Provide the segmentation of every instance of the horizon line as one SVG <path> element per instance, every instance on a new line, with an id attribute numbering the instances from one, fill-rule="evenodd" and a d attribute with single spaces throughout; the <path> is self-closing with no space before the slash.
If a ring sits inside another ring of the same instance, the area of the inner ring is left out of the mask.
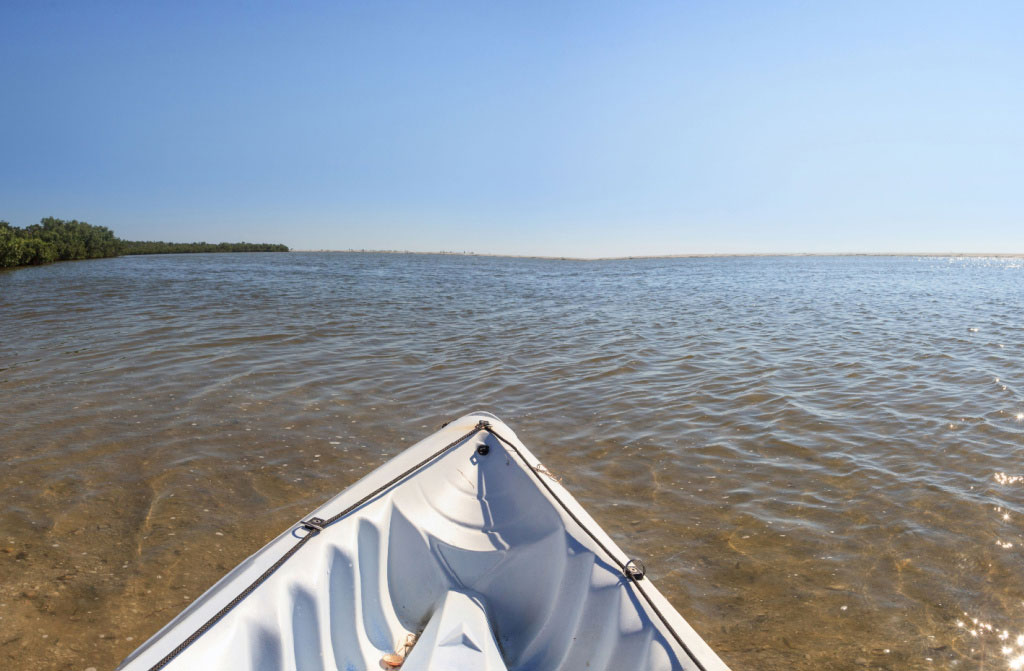
<path id="1" fill-rule="evenodd" d="M 757 258 L 780 257 L 916 257 L 939 258 L 955 257 L 980 258 L 1024 258 L 1024 252 L 1005 252 L 999 253 L 977 252 L 799 252 L 695 253 L 582 257 L 555 255 L 513 254 L 464 251 L 423 251 L 380 249 L 293 249 L 288 252 L 311 253 L 389 254 L 465 256 L 524 259 L 576 261 L 602 261 L 692 258 Z"/>

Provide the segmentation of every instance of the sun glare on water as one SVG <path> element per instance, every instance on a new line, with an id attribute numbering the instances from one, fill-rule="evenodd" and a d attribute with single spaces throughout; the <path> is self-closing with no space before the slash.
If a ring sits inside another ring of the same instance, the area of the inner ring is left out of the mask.
<path id="1" fill-rule="evenodd" d="M 994 628 L 992 624 L 984 622 L 976 618 L 969 618 L 957 621 L 957 626 L 965 635 L 970 637 L 972 645 L 977 645 L 983 648 L 987 637 L 993 637 L 998 641 L 999 651 L 1006 660 L 1007 668 L 1011 671 L 1021 671 L 1024 667 L 1024 634 L 1017 635 L 1014 639 L 1008 630 Z M 976 652 L 977 648 L 971 647 L 971 653 Z"/>

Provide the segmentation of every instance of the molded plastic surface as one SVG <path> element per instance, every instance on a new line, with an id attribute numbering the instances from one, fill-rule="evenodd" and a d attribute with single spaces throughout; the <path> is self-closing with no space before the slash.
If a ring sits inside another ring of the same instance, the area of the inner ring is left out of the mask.
<path id="1" fill-rule="evenodd" d="M 431 637 L 430 626 L 446 627 L 462 611 L 466 635 L 487 661 L 457 668 L 531 671 L 708 669 L 729 670 L 646 578 L 641 584 L 662 617 L 541 485 L 530 468 L 540 465 L 508 427 L 488 413 L 474 413 L 457 420 L 394 458 L 306 517 L 330 518 L 485 420 L 521 450 L 524 460 L 483 430 L 321 532 L 213 627 L 165 667 L 172 670 L 217 669 L 322 671 L 379 669 L 382 656 L 400 649 L 408 634 L 424 632 L 402 668 L 429 671 L 441 641 Z M 306 531 L 298 524 L 241 564 L 130 656 L 119 668 L 129 671 L 148 671 L 283 555 Z M 554 493 L 623 563 L 628 559 L 553 477 L 548 480 Z M 485 441 L 490 449 L 485 456 L 476 451 Z M 673 629 L 689 651 L 672 636 Z"/>
<path id="2" fill-rule="evenodd" d="M 445 598 L 433 616 L 402 667 L 404 671 L 450 671 L 454 669 L 472 669 L 480 671 L 507 671 L 490 628 L 485 608 L 480 600 L 460 592 L 452 591 Z"/>

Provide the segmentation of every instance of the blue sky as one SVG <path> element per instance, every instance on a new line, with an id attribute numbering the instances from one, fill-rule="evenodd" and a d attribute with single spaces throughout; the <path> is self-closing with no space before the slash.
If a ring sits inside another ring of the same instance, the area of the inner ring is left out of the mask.
<path id="1" fill-rule="evenodd" d="M 37 3 L 7 0 L 0 7 L 0 218 L 23 226 L 50 215 L 106 225 L 127 239 L 276 241 L 298 248 L 374 248 L 581 256 L 707 253 L 838 252 L 1024 252 L 1024 2 L 674 2 L 668 3 L 536 2 L 122 2 Z"/>

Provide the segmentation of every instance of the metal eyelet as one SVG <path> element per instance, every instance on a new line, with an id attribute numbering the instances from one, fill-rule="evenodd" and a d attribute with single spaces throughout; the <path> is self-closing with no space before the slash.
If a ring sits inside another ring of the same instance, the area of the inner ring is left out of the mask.
<path id="1" fill-rule="evenodd" d="M 635 558 L 630 560 L 624 565 L 623 572 L 625 576 L 636 581 L 642 580 L 644 577 L 646 572 L 646 568 L 641 560 Z"/>
<path id="2" fill-rule="evenodd" d="M 323 518 L 315 517 L 301 522 L 303 527 L 311 531 L 321 532 L 324 530 L 326 522 Z"/>

